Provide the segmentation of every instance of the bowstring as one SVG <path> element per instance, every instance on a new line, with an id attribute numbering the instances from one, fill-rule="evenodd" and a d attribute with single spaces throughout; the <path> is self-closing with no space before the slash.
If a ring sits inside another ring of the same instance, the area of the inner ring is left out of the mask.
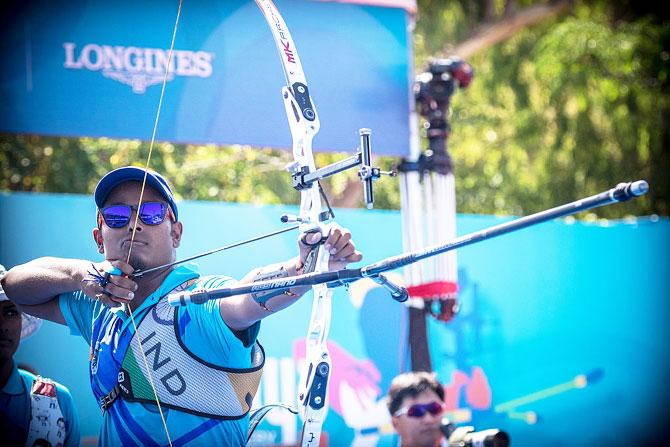
<path id="1" fill-rule="evenodd" d="M 142 183 L 139 200 L 135 217 L 126 264 L 130 262 L 133 244 L 140 212 L 143 196 L 145 190 L 149 167 L 160 115 L 170 67 L 182 6 L 183 0 L 179 0 L 179 4 L 175 22 L 173 29 L 172 37 L 159 100 L 147 159 L 145 167 L 145 171 Z M 160 402 L 144 349 L 138 331 L 131 306 L 128 304 L 127 309 L 129 315 L 135 332 L 149 380 L 170 447 L 172 447 L 172 443 L 167 424 Z"/>

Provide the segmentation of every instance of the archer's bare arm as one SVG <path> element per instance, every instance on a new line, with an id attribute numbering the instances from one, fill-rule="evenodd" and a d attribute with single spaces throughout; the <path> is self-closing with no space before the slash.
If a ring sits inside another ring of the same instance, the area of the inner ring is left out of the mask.
<path id="1" fill-rule="evenodd" d="M 135 290 L 136 285 L 127 278 L 120 276 L 112 276 L 108 285 L 104 289 L 97 283 L 84 280 L 94 267 L 103 272 L 105 263 L 94 263 L 90 261 L 78 259 L 49 257 L 42 257 L 12 268 L 7 273 L 2 279 L 2 286 L 8 298 L 16 304 L 22 311 L 34 316 L 61 324 L 66 324 L 58 302 L 58 295 L 80 290 L 93 299 L 98 299 L 106 305 L 111 306 L 117 306 L 128 301 L 128 290 Z M 114 261 L 110 264 L 127 274 L 132 273 L 132 267 L 120 261 Z M 108 293 L 103 296 L 102 291 Z"/>
<path id="2" fill-rule="evenodd" d="M 232 330 L 243 330 L 264 318 L 293 304 L 311 288 L 309 287 L 291 288 L 288 294 L 282 294 L 272 297 L 266 302 L 264 308 L 249 294 L 219 300 L 219 306 L 222 318 Z M 338 270 L 343 268 L 349 263 L 362 260 L 362 255 L 356 251 L 349 230 L 334 226 L 331 230 L 324 244 L 324 249 L 328 250 L 330 254 L 329 270 Z M 282 267 L 291 276 L 298 275 L 306 257 L 311 248 L 302 242 L 301 237 L 298 244 L 299 248 L 299 256 L 282 263 L 267 266 L 251 271 L 242 279 L 241 283 L 250 283 L 262 272 L 278 271 Z M 322 238 L 320 233 L 307 235 L 308 243 L 314 243 Z"/>

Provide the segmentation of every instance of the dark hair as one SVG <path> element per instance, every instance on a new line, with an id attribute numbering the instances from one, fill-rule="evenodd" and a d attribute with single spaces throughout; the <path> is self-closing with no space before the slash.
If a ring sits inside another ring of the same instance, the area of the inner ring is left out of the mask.
<path id="1" fill-rule="evenodd" d="M 387 406 L 390 414 L 392 415 L 400 409 L 400 406 L 406 397 L 415 398 L 420 394 L 428 390 L 433 391 L 443 402 L 445 395 L 444 390 L 434 373 L 422 372 L 411 372 L 397 375 L 392 382 L 387 397 Z"/>

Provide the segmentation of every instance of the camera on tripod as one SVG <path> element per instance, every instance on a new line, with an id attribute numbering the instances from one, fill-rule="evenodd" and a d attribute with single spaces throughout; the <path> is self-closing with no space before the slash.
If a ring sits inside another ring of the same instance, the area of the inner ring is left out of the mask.
<path id="1" fill-rule="evenodd" d="M 445 59 L 435 59 L 430 61 L 425 72 L 417 76 L 417 79 L 414 86 L 415 99 L 420 106 L 420 113 L 424 116 L 429 117 L 431 111 L 438 109 L 446 109 L 450 98 L 453 94 L 456 87 L 465 88 L 469 85 L 473 77 L 473 69 L 468 63 L 457 57 L 452 57 Z"/>
<path id="2" fill-rule="evenodd" d="M 414 91 L 417 108 L 421 116 L 427 119 L 424 126 L 429 143 L 429 148 L 421 157 L 419 161 L 421 170 L 436 171 L 442 173 L 451 172 L 451 161 L 446 150 L 446 146 L 450 128 L 447 118 L 447 112 L 451 97 L 455 91 L 456 87 L 465 88 L 469 85 L 473 78 L 473 69 L 468 63 L 455 56 L 445 59 L 435 59 L 430 61 L 425 72 L 418 75 L 414 85 Z"/>
<path id="3" fill-rule="evenodd" d="M 447 439 L 449 447 L 473 447 L 477 446 L 490 447 L 508 447 L 510 440 L 509 435 L 503 431 L 498 429 L 489 429 L 476 432 L 473 426 L 462 426 L 458 427 L 447 420 L 444 420 L 440 428 Z"/>

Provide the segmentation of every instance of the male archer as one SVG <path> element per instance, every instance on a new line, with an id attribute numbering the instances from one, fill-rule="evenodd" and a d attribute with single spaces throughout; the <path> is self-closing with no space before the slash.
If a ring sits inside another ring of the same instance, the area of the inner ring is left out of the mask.
<path id="1" fill-rule="evenodd" d="M 145 169 L 128 166 L 107 173 L 98 183 L 94 196 L 97 207 L 97 223 L 92 236 L 105 261 L 99 262 L 78 259 L 40 258 L 12 268 L 1 282 L 9 298 L 27 313 L 69 326 L 72 335 L 80 335 L 90 346 L 90 376 L 92 390 L 101 407 L 104 416 L 100 437 L 100 445 L 167 445 L 169 436 L 173 445 L 245 445 L 248 424 L 248 411 L 259 383 L 264 354 L 256 339 L 262 319 L 292 304 L 309 289 L 303 287 L 280 292 L 246 295 L 172 308 L 165 297 L 173 291 L 219 288 L 233 280 L 226 276 L 200 276 L 194 264 L 184 264 L 133 277 L 133 273 L 174 262 L 183 232 L 172 190 L 164 177 L 154 171 L 146 171 L 146 182 L 141 205 L 137 207 L 145 174 Z M 363 258 L 356 250 L 349 231 L 335 227 L 326 235 L 307 233 L 298 244 L 299 254 L 287 261 L 253 270 L 241 282 L 299 275 L 312 245 L 326 237 L 324 248 L 330 252 L 330 270 L 337 270 Z M 124 308 L 132 312 L 134 322 Z"/>

